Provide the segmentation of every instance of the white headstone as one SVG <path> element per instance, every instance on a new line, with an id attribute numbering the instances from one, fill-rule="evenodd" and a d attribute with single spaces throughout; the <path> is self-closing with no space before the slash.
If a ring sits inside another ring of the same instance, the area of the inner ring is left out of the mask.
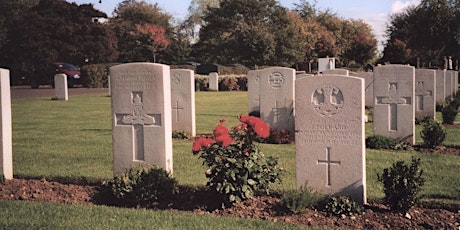
<path id="1" fill-rule="evenodd" d="M 251 70 L 247 72 L 248 90 L 248 113 L 255 112 L 260 112 L 260 70 Z"/>
<path id="2" fill-rule="evenodd" d="M 363 78 L 365 81 L 365 105 L 371 107 L 373 107 L 374 104 L 373 89 L 374 73 L 372 72 L 365 72 L 357 74 L 357 77 Z"/>
<path id="3" fill-rule="evenodd" d="M 349 76 L 349 70 L 343 69 L 330 69 L 326 70 L 323 70 L 321 73 L 324 75 L 333 74 L 338 75 L 342 75 Z"/>
<path id="4" fill-rule="evenodd" d="M 219 90 L 218 86 L 219 84 L 218 77 L 218 73 L 214 72 L 210 72 L 212 73 L 209 73 L 209 90 L 212 91 L 217 91 Z"/>
<path id="5" fill-rule="evenodd" d="M 415 78 L 415 70 L 413 66 L 399 65 L 383 65 L 374 68 L 374 109 L 373 114 L 374 134 L 390 137 L 399 141 L 406 141 L 413 145 L 415 144 L 415 102 L 414 104 L 415 90 L 414 84 Z"/>
<path id="6" fill-rule="evenodd" d="M 173 171 L 172 146 L 172 137 L 170 79 L 170 71 L 169 66 L 159 64 L 147 63 L 131 63 L 114 66 L 110 68 L 112 119 L 113 149 L 114 157 L 114 175 L 118 175 L 134 164 L 138 164 L 143 163 L 156 165 L 172 173 Z"/>
<path id="7" fill-rule="evenodd" d="M 454 75 L 454 92 L 455 94 L 458 93 L 459 89 L 458 90 L 459 84 L 459 76 L 458 72 L 455 72 Z"/>
<path id="8" fill-rule="evenodd" d="M 54 76 L 55 90 L 55 98 L 58 100 L 63 100 L 67 101 L 68 99 L 68 92 L 67 75 L 65 74 L 57 74 Z"/>
<path id="9" fill-rule="evenodd" d="M 449 91 L 450 95 L 449 96 L 453 97 L 455 95 L 456 91 L 456 77 L 458 82 L 457 71 L 449 70 L 448 69 L 446 76 L 448 76 L 449 80 L 450 92 Z M 446 80 L 447 82 L 447 77 Z"/>
<path id="10" fill-rule="evenodd" d="M 446 99 L 448 99 L 452 97 L 454 89 L 454 80 L 453 75 L 451 70 L 447 70 L 445 76 L 445 95 Z"/>
<path id="11" fill-rule="evenodd" d="M 444 100 L 445 100 L 446 96 L 445 91 L 445 84 L 446 70 L 436 70 L 436 102 L 440 102 Z"/>
<path id="12" fill-rule="evenodd" d="M 296 131 L 295 137 L 296 141 L 296 183 L 298 188 L 307 185 L 326 194 L 341 195 L 349 196 L 359 203 L 366 203 L 366 180 L 364 132 L 364 82 L 362 78 L 334 75 L 327 75 L 323 77 L 306 77 L 296 81 L 296 119 L 295 123 Z"/>
<path id="13" fill-rule="evenodd" d="M 172 69 L 171 72 L 171 92 L 172 114 L 172 131 L 185 131 L 194 138 L 196 135 L 195 97 L 194 76 L 194 71 L 185 69 Z"/>
<path id="14" fill-rule="evenodd" d="M 265 121 L 269 125 L 271 129 L 279 130 L 287 130 L 294 134 L 294 91 L 295 69 L 279 67 L 275 67 L 273 68 L 268 68 L 260 70 L 260 113 L 261 119 Z"/>
<path id="15" fill-rule="evenodd" d="M 328 58 L 319 58 L 318 61 L 318 71 L 319 73 L 324 71 L 325 70 L 335 69 L 335 58 L 331 58 L 327 57 Z"/>
<path id="16" fill-rule="evenodd" d="M 436 71 L 427 69 L 416 69 L 415 72 L 415 119 L 421 119 L 427 116 L 435 119 L 436 107 L 435 95 L 436 93 Z"/>
<path id="17" fill-rule="evenodd" d="M 13 171 L 12 148 L 12 125 L 11 104 L 10 81 L 9 70 L 5 69 L 0 69 L 0 104 L 1 108 L 0 117 L 0 129 L 2 141 L 1 143 L 1 152 L 0 167 L 2 175 L 8 180 L 13 179 Z"/>

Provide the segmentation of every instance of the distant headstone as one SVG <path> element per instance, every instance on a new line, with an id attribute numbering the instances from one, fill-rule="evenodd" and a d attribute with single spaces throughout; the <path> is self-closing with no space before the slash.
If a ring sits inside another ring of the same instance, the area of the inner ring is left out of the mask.
<path id="1" fill-rule="evenodd" d="M 209 90 L 212 91 L 217 91 L 219 90 L 218 86 L 219 84 L 218 77 L 218 73 L 214 72 L 213 72 L 209 74 Z"/>
<path id="2" fill-rule="evenodd" d="M 446 99 L 445 88 L 445 84 L 446 70 L 436 70 L 436 102 L 440 102 Z"/>
<path id="3" fill-rule="evenodd" d="M 118 175 L 133 165 L 143 163 L 156 165 L 172 173 L 173 171 L 172 146 L 172 137 L 170 79 L 170 71 L 169 66 L 159 64 L 147 63 L 131 63 L 127 64 L 117 65 L 110 68 L 112 119 L 113 149 L 114 157 L 114 175 Z"/>
<path id="4" fill-rule="evenodd" d="M 436 103 L 435 99 L 436 89 L 436 71 L 427 69 L 416 69 L 415 72 L 415 119 L 422 119 L 427 116 L 435 119 L 436 110 Z"/>
<path id="5" fill-rule="evenodd" d="M 248 86 L 248 113 L 257 112 L 261 113 L 260 112 L 260 70 L 251 70 L 247 72 Z"/>
<path id="6" fill-rule="evenodd" d="M 363 78 L 365 81 L 365 105 L 371 107 L 373 107 L 374 104 L 373 89 L 374 73 L 372 72 L 365 72 L 357 74 L 357 77 Z"/>
<path id="7" fill-rule="evenodd" d="M 323 70 L 328 70 L 335 69 L 335 58 L 331 58 L 327 57 L 328 58 L 319 58 L 318 61 L 318 71 L 319 73 L 325 71 Z"/>
<path id="8" fill-rule="evenodd" d="M 452 97 L 454 89 L 454 81 L 452 72 L 454 71 L 447 70 L 445 76 L 445 95 L 446 99 L 448 99 Z"/>
<path id="9" fill-rule="evenodd" d="M 456 91 L 456 78 L 458 82 L 458 78 L 457 71 L 449 70 L 448 70 L 446 74 L 446 84 L 447 82 L 447 77 L 448 75 L 450 85 L 449 83 L 450 89 L 449 96 L 452 97 L 455 95 Z"/>
<path id="10" fill-rule="evenodd" d="M 324 75 L 328 75 L 332 74 L 341 75 L 349 76 L 349 70 L 343 69 L 330 69 L 326 70 L 323 70 L 321 73 Z"/>
<path id="11" fill-rule="evenodd" d="M 194 79 L 194 71 L 185 69 L 172 69 L 171 72 L 171 94 L 172 116 L 172 131 L 185 131 L 194 138 L 196 135 L 195 96 Z"/>
<path id="12" fill-rule="evenodd" d="M 306 77 L 296 81 L 296 119 L 295 123 L 296 131 L 295 135 L 296 143 L 296 180 L 297 188 L 307 185 L 312 188 L 326 194 L 341 195 L 348 196 L 360 203 L 366 203 L 366 178 L 364 132 L 364 80 L 361 78 L 336 75 L 327 75 L 323 77 Z"/>
<path id="13" fill-rule="evenodd" d="M 55 90 L 55 98 L 58 100 L 63 100 L 67 101 L 68 99 L 68 92 L 67 75 L 65 74 L 57 74 L 54 76 Z"/>
<path id="14" fill-rule="evenodd" d="M 261 119 L 265 121 L 269 125 L 271 129 L 280 130 L 287 130 L 294 134 L 294 91 L 295 69 L 279 67 L 272 68 L 268 68 L 260 70 L 260 113 Z"/>
<path id="15" fill-rule="evenodd" d="M 458 93 L 459 89 L 458 90 L 459 86 L 459 76 L 458 72 L 455 72 L 454 75 L 454 92 L 455 94 Z"/>
<path id="16" fill-rule="evenodd" d="M 415 144 L 415 102 L 414 104 L 415 90 L 414 84 L 415 78 L 415 70 L 413 66 L 399 65 L 383 65 L 374 68 L 374 109 L 373 114 L 374 134 L 390 137 L 399 141 L 406 141 L 413 145 Z"/>
<path id="17" fill-rule="evenodd" d="M 0 144 L 1 146 L 0 167 L 2 175 L 8 180 L 13 179 L 13 171 L 12 148 L 12 125 L 11 104 L 10 81 L 9 70 L 0 68 L 0 105 L 1 109 L 0 116 L 0 128 L 1 136 L 2 140 Z"/>

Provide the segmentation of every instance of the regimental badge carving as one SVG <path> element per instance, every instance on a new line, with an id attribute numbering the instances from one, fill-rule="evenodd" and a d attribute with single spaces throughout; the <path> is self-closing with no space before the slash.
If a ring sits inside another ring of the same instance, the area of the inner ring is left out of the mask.
<path id="1" fill-rule="evenodd" d="M 171 81 L 177 85 L 178 84 L 181 82 L 180 75 L 181 74 L 174 74 L 171 80 Z"/>
<path id="2" fill-rule="evenodd" d="M 312 98 L 312 103 L 316 111 L 321 114 L 327 116 L 335 115 L 342 109 L 344 100 L 343 95 L 340 89 L 334 86 L 330 85 L 326 85 L 319 88 L 314 91 Z"/>
<path id="3" fill-rule="evenodd" d="M 274 88 L 276 89 L 280 88 L 285 84 L 285 80 L 284 76 L 280 73 L 278 72 L 273 72 L 269 77 L 269 85 Z"/>
<path id="4" fill-rule="evenodd" d="M 155 118 L 151 116 L 146 114 L 144 111 L 142 100 L 140 94 L 136 93 L 133 98 L 132 107 L 132 114 L 127 115 L 123 116 L 122 120 L 123 124 L 142 125 L 153 125 L 156 123 Z"/>

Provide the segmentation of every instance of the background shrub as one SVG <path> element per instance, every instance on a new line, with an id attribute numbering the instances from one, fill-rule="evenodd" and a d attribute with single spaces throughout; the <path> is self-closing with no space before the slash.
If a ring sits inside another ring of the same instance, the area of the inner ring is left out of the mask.
<path id="1" fill-rule="evenodd" d="M 323 210 L 329 214 L 337 216 L 352 216 L 357 214 L 361 214 L 364 210 L 364 208 L 348 197 L 344 196 L 340 196 L 338 197 L 330 197 L 326 203 L 324 208 L 325 209 Z"/>
<path id="2" fill-rule="evenodd" d="M 130 168 L 120 175 L 109 181 L 103 183 L 103 187 L 107 193 L 112 195 L 119 203 L 130 206 L 141 205 L 149 205 L 161 199 L 173 194 L 174 191 L 178 184 L 177 180 L 171 177 L 170 174 L 163 169 L 152 165 L 143 165 L 141 164 Z"/>
<path id="3" fill-rule="evenodd" d="M 458 112 L 456 107 L 455 104 L 451 103 L 449 103 L 441 110 L 442 114 L 443 124 L 453 124 L 455 120 L 455 118 Z"/>
<path id="4" fill-rule="evenodd" d="M 239 86 L 237 83 L 237 81 L 236 77 L 230 77 L 226 76 L 221 79 L 220 78 L 219 85 L 219 91 L 235 91 L 239 90 L 240 87 Z"/>
<path id="5" fill-rule="evenodd" d="M 419 199 L 418 195 L 426 180 L 422 176 L 423 170 L 419 168 L 420 164 L 420 159 L 412 158 L 411 165 L 406 165 L 404 161 L 398 161 L 389 168 L 385 168 L 382 174 L 377 174 L 378 181 L 383 183 L 384 201 L 392 210 L 406 212 L 417 203 Z"/>
<path id="6" fill-rule="evenodd" d="M 287 206 L 287 207 L 293 211 L 299 211 L 309 209 L 315 209 L 319 207 L 322 202 L 326 199 L 326 196 L 316 191 L 315 191 L 308 187 L 302 187 L 298 190 L 292 190 L 285 193 L 281 199 L 281 202 Z"/>
<path id="7" fill-rule="evenodd" d="M 208 77 L 199 75 L 195 75 L 195 91 L 207 91 L 209 87 L 209 82 Z"/>
<path id="8" fill-rule="evenodd" d="M 173 131 L 172 134 L 172 138 L 179 139 L 189 139 L 189 136 L 187 132 L 185 131 Z"/>
<path id="9" fill-rule="evenodd" d="M 366 142 L 366 146 L 367 148 L 376 149 L 391 149 L 395 146 L 396 142 L 393 138 L 388 137 L 380 135 L 370 135 L 372 136 L 368 136 L 365 141 Z"/>
<path id="10" fill-rule="evenodd" d="M 81 70 L 82 79 L 84 87 L 93 88 L 108 88 L 108 79 L 109 71 L 110 67 L 115 65 L 119 63 L 108 63 L 106 64 L 95 64 L 87 65 L 82 67 Z"/>
<path id="11" fill-rule="evenodd" d="M 424 146 L 431 148 L 442 145 L 443 141 L 445 140 L 446 132 L 445 128 L 437 122 L 432 119 L 427 119 L 422 122 L 423 128 L 421 132 L 421 138 L 422 138 L 424 142 Z"/>

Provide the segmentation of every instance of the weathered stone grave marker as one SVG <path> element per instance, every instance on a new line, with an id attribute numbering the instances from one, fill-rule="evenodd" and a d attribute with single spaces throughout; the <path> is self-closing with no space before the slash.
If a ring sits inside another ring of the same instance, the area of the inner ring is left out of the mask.
<path id="1" fill-rule="evenodd" d="M 67 75 L 65 74 L 57 74 L 54 76 L 55 90 L 55 98 L 58 100 L 63 100 L 67 101 L 68 99 L 68 90 Z"/>
<path id="2" fill-rule="evenodd" d="M 260 112 L 260 70 L 251 70 L 247 72 L 248 86 L 248 113 L 256 112 Z"/>
<path id="3" fill-rule="evenodd" d="M 324 71 L 324 70 L 328 70 L 335 69 L 335 58 L 331 58 L 328 57 L 324 58 L 318 58 L 318 72 L 320 73 Z"/>
<path id="4" fill-rule="evenodd" d="M 141 163 L 157 165 L 172 173 L 173 169 L 172 152 L 172 139 L 170 79 L 170 71 L 169 66 L 159 64 L 147 63 L 130 63 L 110 67 L 112 118 L 113 149 L 114 157 L 114 176 L 121 173 L 132 165 Z"/>
<path id="5" fill-rule="evenodd" d="M 218 86 L 219 84 L 218 77 L 218 73 L 214 72 L 210 72 L 212 73 L 209 73 L 209 90 L 212 91 L 217 91 L 219 90 Z"/>
<path id="6" fill-rule="evenodd" d="M 440 102 L 446 99 L 445 91 L 445 80 L 446 70 L 436 70 L 436 92 L 435 96 L 436 102 Z"/>
<path id="7" fill-rule="evenodd" d="M 414 85 L 415 75 L 415 71 L 414 67 L 402 65 L 385 65 L 383 66 L 378 66 L 374 68 L 374 117 L 373 121 L 374 127 L 374 134 L 381 135 L 393 138 L 399 141 L 406 141 L 413 145 L 415 144 L 415 106 L 414 102 L 415 92 Z"/>
<path id="8" fill-rule="evenodd" d="M 260 117 L 269 125 L 271 129 L 280 130 L 287 130 L 293 133 L 294 131 L 294 92 L 295 70 L 290 68 L 276 67 L 272 68 L 268 68 L 260 70 Z"/>
<path id="9" fill-rule="evenodd" d="M 193 70 L 179 69 L 172 69 L 171 72 L 171 92 L 172 114 L 172 131 L 185 131 L 193 137 L 196 136 L 196 124 L 195 105 L 195 101 L 194 74 Z"/>
<path id="10" fill-rule="evenodd" d="M 434 119 L 435 117 L 435 113 L 436 103 L 435 98 L 436 90 L 436 71 L 427 69 L 415 69 L 415 107 L 416 105 L 415 114 L 415 119 L 421 119 L 426 116 L 430 117 Z"/>
<path id="11" fill-rule="evenodd" d="M 452 97 L 455 95 L 457 86 L 456 87 L 456 82 L 458 81 L 457 71 L 449 70 L 448 70 L 446 74 L 446 85 L 447 83 L 450 87 L 449 88 L 449 96 Z M 447 80 L 448 79 L 450 80 Z M 457 78 L 457 81 L 456 80 Z"/>
<path id="12" fill-rule="evenodd" d="M 306 185 L 325 194 L 342 195 L 348 196 L 361 203 L 366 203 L 366 184 L 364 130 L 364 80 L 360 78 L 341 75 L 327 75 L 323 77 L 306 77 L 296 80 L 296 115 L 295 120 L 296 134 L 296 183 L 298 188 Z"/>
<path id="13" fill-rule="evenodd" d="M 8 180 L 13 179 L 13 170 L 12 147 L 12 125 L 11 104 L 10 81 L 9 70 L 0 68 L 0 105 L 1 109 L 0 116 L 0 129 L 2 141 L 1 143 L 1 150 L 0 167 L 2 175 Z"/>

